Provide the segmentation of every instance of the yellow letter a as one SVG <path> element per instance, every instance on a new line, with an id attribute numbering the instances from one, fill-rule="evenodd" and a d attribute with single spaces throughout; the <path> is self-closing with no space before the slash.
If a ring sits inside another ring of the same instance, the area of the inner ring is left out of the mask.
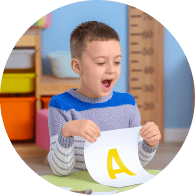
<path id="1" fill-rule="evenodd" d="M 107 167 L 109 175 L 111 179 L 116 179 L 116 178 L 115 174 L 120 173 L 124 173 L 122 172 L 128 173 L 126 174 L 133 176 L 137 174 L 135 174 L 129 170 L 127 168 L 123 163 L 121 160 L 117 151 L 117 149 L 110 149 L 108 153 L 107 163 Z M 117 169 L 113 170 L 112 161 L 112 157 L 113 157 L 120 168 L 121 169 Z"/>

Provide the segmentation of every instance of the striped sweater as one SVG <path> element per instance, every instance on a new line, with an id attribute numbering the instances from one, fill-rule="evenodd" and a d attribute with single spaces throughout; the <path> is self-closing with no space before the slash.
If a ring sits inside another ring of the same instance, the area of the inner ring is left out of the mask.
<path id="1" fill-rule="evenodd" d="M 48 120 L 50 139 L 50 150 L 48 156 L 48 160 L 51 168 L 54 174 L 62 176 L 67 175 L 72 172 L 83 170 L 87 170 L 86 167 L 84 157 L 84 147 L 85 139 L 81 137 L 77 136 L 67 137 L 67 138 L 62 135 L 61 131 L 64 125 L 69 121 L 74 120 L 89 119 L 96 123 L 100 129 L 100 131 L 103 131 L 141 126 L 140 121 L 140 114 L 133 96 L 127 93 L 122 93 L 111 91 L 109 95 L 105 97 L 95 99 L 83 96 L 75 91 L 76 89 L 71 88 L 67 91 L 61 94 L 53 96 L 49 102 L 48 115 Z M 156 151 L 158 145 L 155 147 L 150 147 L 143 139 L 139 141 L 138 146 L 139 158 L 142 166 L 145 166 L 153 157 Z"/>

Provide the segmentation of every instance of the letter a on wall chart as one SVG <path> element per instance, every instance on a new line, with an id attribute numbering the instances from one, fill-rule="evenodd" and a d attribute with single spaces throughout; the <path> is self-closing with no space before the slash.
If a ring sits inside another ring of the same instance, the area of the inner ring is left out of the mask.
<path id="1" fill-rule="evenodd" d="M 145 171 L 141 164 L 139 160 L 138 151 L 138 142 L 140 139 L 139 130 L 141 129 L 141 125 L 140 127 L 129 128 L 123 129 L 119 129 L 101 132 L 101 136 L 97 138 L 97 141 L 93 144 L 87 141 L 85 143 L 84 154 L 86 166 L 89 173 L 94 180 L 99 183 L 103 185 L 118 187 L 128 186 L 138 184 L 144 183 L 153 178 L 154 176 Z"/>

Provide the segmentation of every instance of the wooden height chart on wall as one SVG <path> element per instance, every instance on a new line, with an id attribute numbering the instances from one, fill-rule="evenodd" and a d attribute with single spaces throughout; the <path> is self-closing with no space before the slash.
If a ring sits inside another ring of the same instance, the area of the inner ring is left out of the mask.
<path id="1" fill-rule="evenodd" d="M 161 143 L 164 139 L 164 78 L 163 45 L 163 26 L 155 19 L 144 12 L 136 8 L 129 6 L 129 58 L 129 90 L 130 94 L 134 97 L 138 106 L 141 116 L 141 121 L 142 125 L 149 121 L 155 122 L 158 126 L 161 132 Z"/>

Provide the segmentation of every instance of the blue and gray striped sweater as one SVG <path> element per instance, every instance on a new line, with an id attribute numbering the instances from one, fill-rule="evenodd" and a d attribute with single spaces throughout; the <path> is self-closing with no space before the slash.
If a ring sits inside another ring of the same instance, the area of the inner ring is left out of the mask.
<path id="1" fill-rule="evenodd" d="M 100 127 L 100 131 L 104 131 L 117 129 L 134 127 L 141 126 L 140 121 L 141 121 L 140 114 L 133 96 L 127 93 L 121 93 L 112 91 L 108 96 L 96 99 L 83 96 L 75 91 L 76 89 L 71 88 L 67 91 L 61 94 L 53 96 L 49 103 L 48 116 L 48 120 L 50 139 L 50 150 L 48 156 L 48 160 L 52 170 L 57 175 L 67 175 L 71 172 L 82 170 L 86 170 L 86 167 L 84 159 L 84 147 L 85 139 L 81 137 L 77 136 L 69 137 L 67 138 L 62 135 L 61 131 L 64 125 L 69 121 L 73 120 L 90 119 Z M 139 149 L 139 158 L 142 166 L 145 166 L 153 157 L 156 151 L 158 144 L 156 147 L 152 147 L 148 146 L 146 142 L 142 138 L 138 145 Z"/>

